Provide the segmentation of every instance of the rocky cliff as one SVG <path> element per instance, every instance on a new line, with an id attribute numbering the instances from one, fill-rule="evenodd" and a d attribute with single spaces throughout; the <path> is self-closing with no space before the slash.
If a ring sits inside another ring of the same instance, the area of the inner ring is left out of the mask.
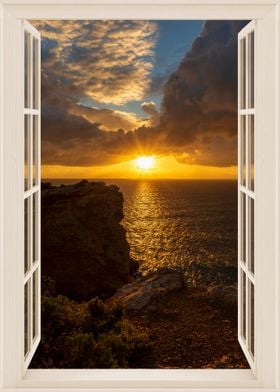
<path id="1" fill-rule="evenodd" d="M 129 281 L 129 274 L 131 262 L 129 255 L 129 248 L 124 228 L 120 223 L 123 218 L 123 195 L 116 186 L 107 186 L 103 183 L 82 181 L 74 185 L 54 187 L 49 184 L 43 184 L 42 189 L 42 274 L 55 280 L 57 292 L 77 300 L 87 300 L 96 295 L 105 297 L 112 294 L 120 287 Z"/>

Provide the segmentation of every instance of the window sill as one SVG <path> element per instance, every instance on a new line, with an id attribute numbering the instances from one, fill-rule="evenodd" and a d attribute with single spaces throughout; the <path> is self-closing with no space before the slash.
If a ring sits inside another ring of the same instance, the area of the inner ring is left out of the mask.
<path id="1" fill-rule="evenodd" d="M 256 388 L 260 387 L 260 383 L 254 376 L 250 369 L 164 369 L 113 369 L 115 370 L 99 369 L 35 369 L 33 370 L 28 370 L 25 377 L 18 385 L 19 388 L 39 388 L 44 385 L 44 388 L 69 388 L 73 389 L 86 388 L 97 389 L 106 388 L 127 388 L 131 391 L 137 384 L 137 390 L 158 389 L 162 388 L 166 389 L 197 388 Z"/>

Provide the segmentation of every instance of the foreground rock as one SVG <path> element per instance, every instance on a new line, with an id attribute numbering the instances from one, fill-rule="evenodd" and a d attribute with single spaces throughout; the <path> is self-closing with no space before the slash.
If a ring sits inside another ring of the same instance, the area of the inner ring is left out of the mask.
<path id="1" fill-rule="evenodd" d="M 171 292 L 182 288 L 183 284 L 183 277 L 181 273 L 170 271 L 172 272 L 168 272 L 156 273 L 146 279 L 137 281 L 133 283 L 128 284 L 119 289 L 115 294 L 108 302 L 110 304 L 120 303 L 126 310 L 131 311 L 138 311 L 145 308 L 150 305 L 153 300 L 158 299 L 166 295 Z"/>
<path id="2" fill-rule="evenodd" d="M 55 187 L 46 184 L 42 186 L 42 274 L 56 280 L 56 292 L 77 300 L 87 300 L 96 295 L 103 296 L 111 295 L 120 287 L 127 283 L 130 279 L 130 266 L 129 247 L 124 229 L 120 223 L 123 218 L 123 195 L 116 186 L 107 186 L 103 183 L 83 181 L 74 185 Z"/>

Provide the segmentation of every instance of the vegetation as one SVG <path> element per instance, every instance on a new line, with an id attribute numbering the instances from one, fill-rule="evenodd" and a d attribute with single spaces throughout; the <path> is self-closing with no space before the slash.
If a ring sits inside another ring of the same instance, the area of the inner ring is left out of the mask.
<path id="1" fill-rule="evenodd" d="M 125 316 L 122 308 L 118 306 L 109 308 L 97 297 L 85 303 L 78 303 L 62 295 L 54 295 L 54 283 L 49 279 L 44 281 L 42 300 L 42 339 L 38 350 L 31 364 L 31 368 L 135 368 L 143 355 L 147 355 L 149 348 L 149 336 L 140 332 L 133 326 Z"/>

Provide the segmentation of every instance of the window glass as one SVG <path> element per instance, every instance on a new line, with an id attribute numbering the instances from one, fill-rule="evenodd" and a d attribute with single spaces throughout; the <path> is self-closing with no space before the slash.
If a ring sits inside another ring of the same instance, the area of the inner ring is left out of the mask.
<path id="1" fill-rule="evenodd" d="M 25 356 L 28 352 L 30 347 L 29 332 L 29 282 L 27 282 L 24 287 L 24 354 Z"/>
<path id="2" fill-rule="evenodd" d="M 249 321 L 250 325 L 250 337 L 249 346 L 251 354 L 254 356 L 255 348 L 254 350 L 255 339 L 254 334 L 255 336 L 254 327 L 254 318 L 255 314 L 254 309 L 254 286 L 251 281 L 250 283 L 249 281 L 249 299 L 250 317 Z"/>
<path id="3" fill-rule="evenodd" d="M 38 45 L 38 41 L 34 36 L 33 38 L 33 57 L 32 55 L 33 61 L 33 108 L 38 109 L 38 96 L 39 92 L 38 83 L 38 49 L 39 49 Z"/>
<path id="4" fill-rule="evenodd" d="M 36 270 L 33 275 L 32 289 L 33 293 L 32 298 L 32 305 L 33 319 L 32 334 L 34 340 L 38 335 L 38 270 Z"/>
<path id="5" fill-rule="evenodd" d="M 246 276 L 244 272 L 242 270 L 241 272 L 241 308 L 242 306 L 241 313 L 241 334 L 245 341 L 246 341 Z"/>
<path id="6" fill-rule="evenodd" d="M 38 261 L 38 236 L 39 232 L 38 221 L 38 193 L 35 193 L 33 196 L 33 263 L 37 261 Z"/>
<path id="7" fill-rule="evenodd" d="M 25 191 L 29 189 L 30 187 L 29 169 L 30 165 L 30 155 L 29 157 L 30 151 L 30 131 L 29 120 L 30 120 L 28 115 L 25 115 L 24 118 L 24 189 Z"/>
<path id="8" fill-rule="evenodd" d="M 248 179 L 249 185 L 249 189 L 253 191 L 254 191 L 254 115 L 250 115 L 248 118 L 249 131 L 248 135 L 249 139 L 249 174 L 248 172 L 249 177 Z"/>
<path id="9" fill-rule="evenodd" d="M 24 107 L 26 108 L 30 108 L 30 103 L 31 105 L 30 98 L 30 77 L 31 69 L 30 58 L 31 52 L 30 54 L 31 48 L 31 38 L 30 34 L 26 31 L 25 30 L 24 37 Z"/>
<path id="10" fill-rule="evenodd" d="M 246 262 L 246 196 L 242 191 L 241 196 L 241 259 L 245 264 Z"/>
<path id="11" fill-rule="evenodd" d="M 249 197 L 248 202 L 248 220 L 249 224 L 248 237 L 248 248 L 249 254 L 248 252 L 249 260 L 249 268 L 250 272 L 254 273 L 254 225 L 254 201 L 253 199 Z"/>
<path id="12" fill-rule="evenodd" d="M 38 116 L 34 115 L 36 116 L 33 116 L 33 134 L 32 132 L 33 142 L 32 161 L 32 177 L 33 179 L 32 180 L 33 186 L 38 185 L 38 169 L 39 171 L 38 162 Z"/>
<path id="13" fill-rule="evenodd" d="M 30 215 L 30 205 L 29 198 L 24 200 L 24 272 L 27 273 L 30 267 L 30 251 L 29 242 L 30 238 L 29 234 L 30 228 L 30 219 L 29 221 Z"/>
<path id="14" fill-rule="evenodd" d="M 248 90 L 249 102 L 249 108 L 254 108 L 254 30 L 253 32 L 249 34 L 248 41 L 249 46 L 248 50 L 249 50 L 248 56 L 249 62 L 248 66 L 249 68 L 249 86 Z"/>
<path id="15" fill-rule="evenodd" d="M 240 120 L 241 122 L 241 184 L 244 186 L 246 186 L 246 117 L 242 115 Z"/>
<path id="16" fill-rule="evenodd" d="M 246 107 L 246 42 L 245 38 L 241 40 L 241 54 L 240 52 L 241 58 L 241 84 L 240 82 L 241 90 L 240 92 L 241 96 L 241 109 L 245 109 Z"/>

